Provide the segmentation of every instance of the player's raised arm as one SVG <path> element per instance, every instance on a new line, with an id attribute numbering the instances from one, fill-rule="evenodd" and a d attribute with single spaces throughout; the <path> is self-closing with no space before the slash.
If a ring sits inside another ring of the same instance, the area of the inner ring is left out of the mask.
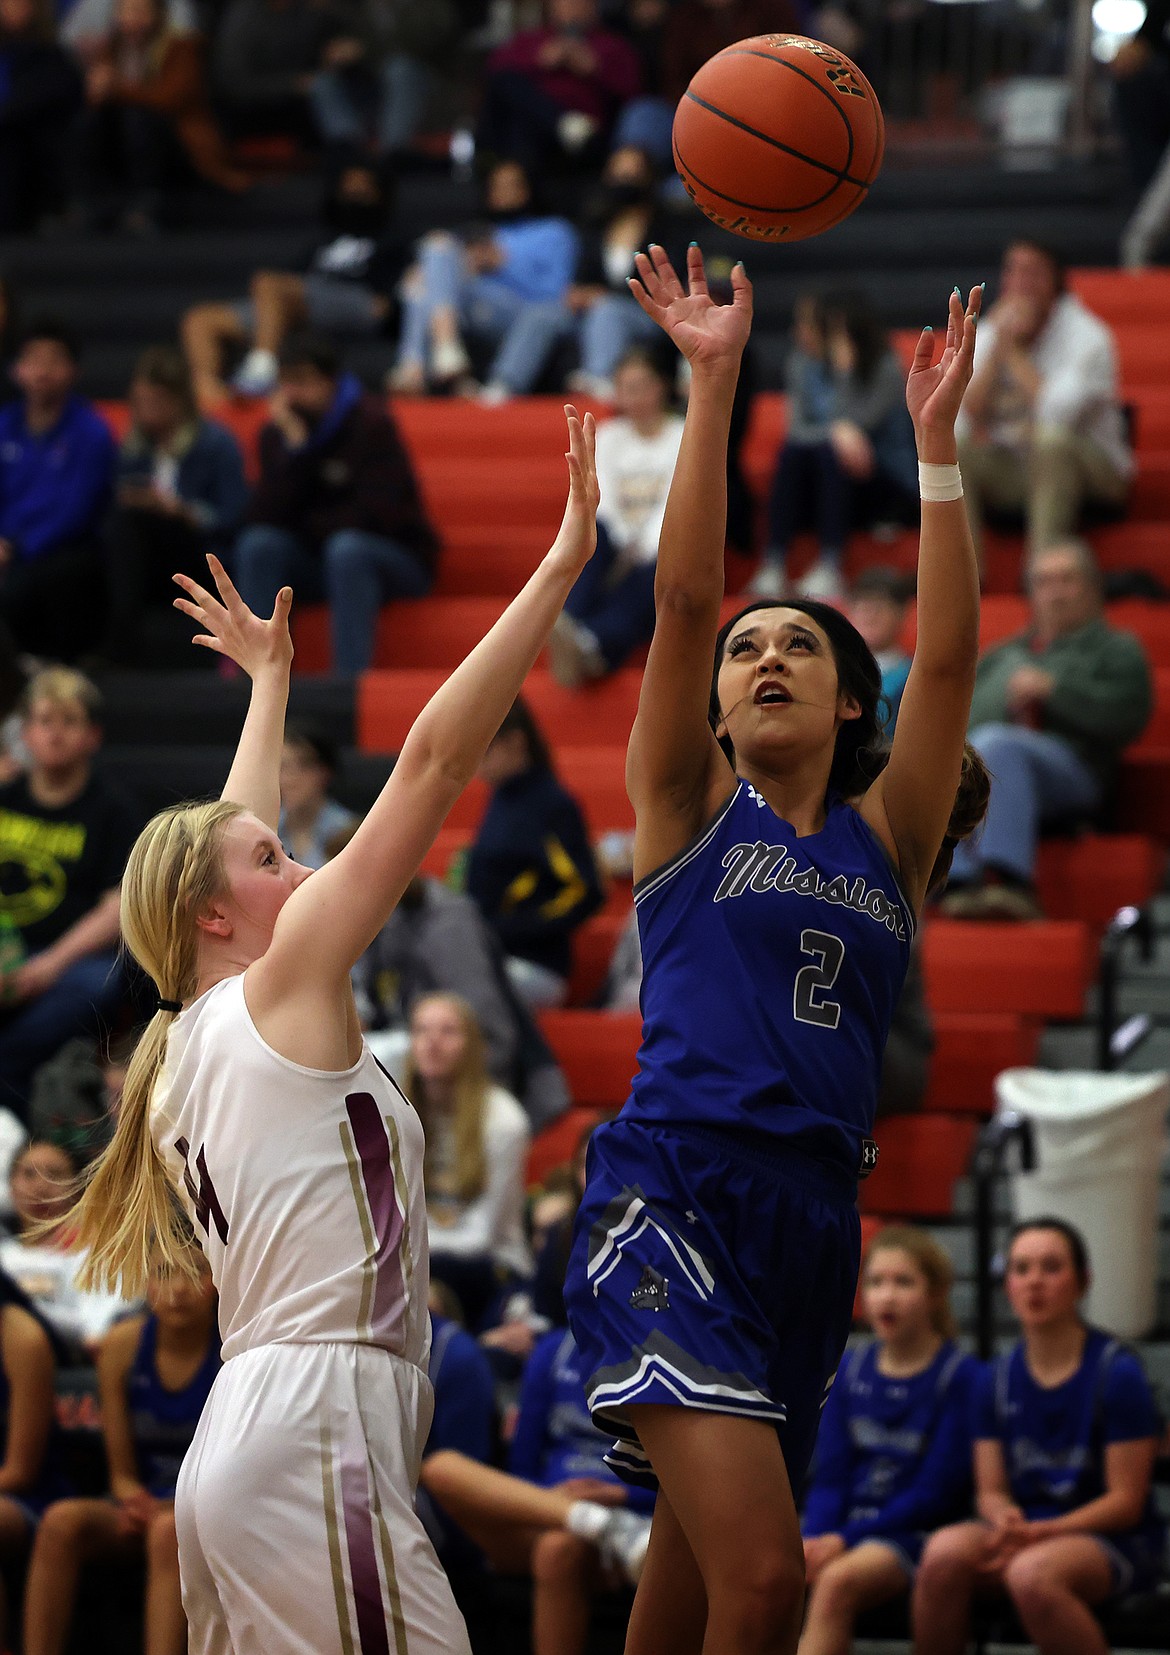
<path id="1" fill-rule="evenodd" d="M 661 247 L 637 257 L 638 278 L 629 283 L 642 308 L 661 325 L 691 365 L 692 376 L 684 432 L 666 507 L 658 554 L 655 584 L 656 623 L 627 760 L 627 789 L 637 812 L 636 875 L 649 870 L 680 850 L 708 814 L 713 786 L 731 787 L 731 773 L 707 722 L 711 668 L 723 594 L 726 527 L 726 469 L 729 426 L 741 360 L 753 317 L 751 286 L 741 262 L 732 271 L 733 303 L 720 307 L 709 296 L 701 253 L 695 245 L 689 249 L 686 290 Z"/>
<path id="2" fill-rule="evenodd" d="M 266 621 L 253 614 L 240 597 L 218 558 L 209 553 L 207 559 L 217 596 L 183 573 L 172 577 L 187 595 L 173 604 L 205 629 L 191 641 L 237 663 L 249 677 L 252 685 L 248 711 L 222 798 L 244 807 L 276 831 L 280 814 L 279 774 L 293 650 L 289 627 L 292 593 L 286 586 L 277 594 L 272 618 Z"/>
<path id="3" fill-rule="evenodd" d="M 541 565 L 495 625 L 432 698 L 411 728 L 388 782 L 344 851 L 294 891 L 280 912 L 270 949 L 254 968 L 249 981 L 279 990 L 285 985 L 337 985 L 347 983 L 349 969 L 380 930 L 423 859 L 446 815 L 471 778 L 545 643 L 567 595 L 595 547 L 598 497 L 594 459 L 594 423 L 590 414 L 582 422 L 574 409 L 567 407 L 569 494 L 560 531 Z"/>
<path id="4" fill-rule="evenodd" d="M 957 290 L 951 295 L 946 343 L 940 361 L 933 363 L 934 337 L 927 329 L 920 338 L 907 384 L 907 404 L 914 423 L 923 493 L 917 586 L 918 634 L 912 666 L 902 700 L 889 764 L 862 800 L 860 810 L 894 855 L 909 894 L 920 907 L 953 805 L 960 773 L 978 653 L 979 623 L 979 573 L 958 474 L 955 422 L 971 373 L 981 288 L 972 289 L 965 312 Z"/>

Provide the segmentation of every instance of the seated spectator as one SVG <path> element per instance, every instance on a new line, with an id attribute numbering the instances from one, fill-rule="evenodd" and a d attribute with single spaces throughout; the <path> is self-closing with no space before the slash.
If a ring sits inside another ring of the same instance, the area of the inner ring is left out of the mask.
<path id="1" fill-rule="evenodd" d="M 487 66 L 477 139 L 480 151 L 519 160 L 533 176 L 550 165 L 594 161 L 602 152 L 620 107 L 640 91 L 639 59 L 627 40 L 600 24 L 597 0 L 545 0 L 545 24 L 520 31 L 491 54 Z"/>
<path id="2" fill-rule="evenodd" d="M 210 1270 L 200 1256 L 198 1280 L 176 1274 L 153 1277 L 148 1292 L 149 1314 L 122 1322 L 105 1337 L 98 1359 L 99 1390 L 110 1483 L 110 1498 L 60 1500 L 47 1509 L 38 1530 L 27 1577 L 23 1649 L 30 1655 L 63 1655 L 68 1645 L 80 1571 L 87 1562 L 126 1563 L 146 1560 L 144 1655 L 183 1655 L 188 1645 L 181 1598 L 173 1498 L 180 1467 L 221 1364 L 215 1297 Z"/>
<path id="3" fill-rule="evenodd" d="M 592 1599 L 601 1588 L 638 1580 L 646 1554 L 654 1494 L 619 1482 L 604 1460 L 611 1440 L 590 1421 L 577 1348 L 567 1329 L 555 1329 L 540 1339 L 524 1372 L 517 1423 L 505 1472 L 453 1451 L 432 1453 L 424 1458 L 419 1484 L 454 1522 L 479 1546 L 497 1573 L 533 1576 L 532 1655 L 584 1655 L 587 1646 Z"/>
<path id="4" fill-rule="evenodd" d="M 1166 1534 L 1151 1500 L 1151 1477 L 1163 1425 L 1148 1382 L 1134 1353 L 1081 1319 L 1079 1307 L 1090 1273 L 1081 1235 L 1061 1220 L 1037 1218 L 1015 1226 L 1005 1262 L 1007 1296 L 1023 1337 L 980 1377 L 975 1410 L 974 1475 L 977 1519 L 943 1528 L 928 1540 L 913 1593 L 914 1647 L 918 1655 L 964 1655 L 974 1592 L 998 1586 L 1007 1593 L 1039 1655 L 1099 1655 L 1107 1644 L 1088 1606 L 1155 1584 Z"/>
<path id="5" fill-rule="evenodd" d="M 212 113 L 204 81 L 202 40 L 194 34 L 177 32 L 168 21 L 164 0 L 117 0 L 113 31 L 92 55 L 86 71 L 87 110 L 79 134 L 86 197 L 99 221 L 118 216 L 125 227 L 138 233 L 155 231 L 167 188 L 190 171 L 215 187 L 237 193 L 248 188 L 249 176 L 233 163 Z"/>
<path id="6" fill-rule="evenodd" d="M 82 86 L 76 67 L 54 37 L 52 10 L 47 0 L 0 0 L 0 234 L 25 233 L 35 229 L 42 217 L 61 204 L 63 193 L 63 132 L 81 100 Z"/>
<path id="7" fill-rule="evenodd" d="M 225 426 L 198 416 L 188 367 L 180 351 L 171 346 L 155 346 L 140 355 L 128 390 L 132 424 L 120 448 L 114 510 L 106 532 L 108 612 L 103 654 L 122 665 L 138 665 L 142 619 L 147 609 L 171 611 L 174 571 L 205 579 L 208 550 L 225 556 L 249 497 L 238 440 Z"/>
<path id="8" fill-rule="evenodd" d="M 912 946 L 905 980 L 895 1007 L 883 1054 L 876 1114 L 880 1118 L 917 1112 L 923 1106 L 930 1077 L 932 1055 L 936 1042 L 933 1022 L 926 998 L 920 942 L 917 938 Z"/>
<path id="9" fill-rule="evenodd" d="M 821 301 L 807 295 L 797 303 L 793 339 L 785 373 L 789 402 L 789 426 L 771 487 L 765 558 L 748 591 L 763 597 L 783 596 L 787 589 L 786 560 L 794 537 L 812 521 L 820 544 L 817 561 L 796 585 L 802 595 L 832 599 L 844 595 L 841 561 L 850 533 L 877 521 L 916 520 L 917 464 L 912 429 L 904 404 L 904 369 L 866 297 L 848 293 Z"/>
<path id="10" fill-rule="evenodd" d="M 451 1314 L 450 1294 L 440 1282 L 431 1284 L 431 1339 L 427 1371 L 434 1393 L 434 1411 L 424 1451 L 423 1464 L 429 1455 L 450 1451 L 474 1462 L 490 1463 L 495 1445 L 495 1392 L 491 1365 L 479 1344 Z M 439 1509 L 421 1484 L 416 1493 L 416 1508 L 446 1572 L 452 1576 L 475 1567 L 477 1551 Z"/>
<path id="11" fill-rule="evenodd" d="M 211 78 L 217 103 L 234 135 L 284 133 L 306 142 L 316 136 L 309 97 L 316 73 L 325 66 L 328 43 L 346 36 L 351 26 L 344 6 L 331 0 L 229 0 L 216 29 Z"/>
<path id="12" fill-rule="evenodd" d="M 426 1133 L 425 1173 L 431 1273 L 455 1292 L 470 1328 L 478 1329 L 508 1278 L 528 1278 L 533 1265 L 524 1232 L 524 1180 L 530 1136 L 526 1115 L 514 1097 L 492 1081 L 485 1066 L 482 1037 L 469 1004 L 452 994 L 434 994 L 417 1001 L 411 1017 L 411 1048 L 403 1090 L 418 1112 Z"/>
<path id="13" fill-rule="evenodd" d="M 549 642 L 553 675 L 569 689 L 616 671 L 636 648 L 648 642 L 655 628 L 654 585 L 659 537 L 683 431 L 683 416 L 672 409 L 673 367 L 653 348 L 635 346 L 620 361 L 614 379 L 615 418 L 602 421 L 597 428 L 597 475 L 602 498 L 597 517 L 597 550 L 570 593 Z"/>
<path id="14" fill-rule="evenodd" d="M 64 14 L 59 33 L 61 42 L 84 61 L 98 49 L 114 28 L 118 0 L 76 0 L 73 4 L 57 8 Z M 192 0 L 166 0 L 166 15 L 169 28 L 176 33 L 193 33 L 199 30 L 199 10 Z"/>
<path id="15" fill-rule="evenodd" d="M 328 795 L 336 773 L 337 757 L 335 745 L 325 732 L 303 725 L 286 725 L 280 768 L 281 811 L 278 832 L 289 857 L 304 866 L 319 870 L 330 857 L 329 842 L 333 835 L 354 825 L 354 815 Z"/>
<path id="16" fill-rule="evenodd" d="M 467 889 L 502 943 L 513 988 L 532 1010 L 562 1003 L 571 971 L 571 935 L 603 902 L 600 880 L 579 806 L 557 779 L 545 740 L 523 700 L 517 699 L 490 746 L 478 772 L 493 791 L 467 862 Z"/>
<path id="17" fill-rule="evenodd" d="M 1007 247 L 1001 271 L 1000 297 L 979 325 L 974 372 L 961 413 L 959 452 L 968 514 L 978 547 L 987 512 L 1023 514 L 1029 551 L 1036 552 L 1076 531 L 1086 505 L 1122 512 L 1135 466 L 1119 401 L 1116 346 L 1110 329 L 1065 288 L 1065 264 L 1051 248 L 1023 239 Z"/>
<path id="18" fill-rule="evenodd" d="M 98 1043 L 83 1038 L 67 1041 L 54 1057 L 39 1067 L 29 1096 L 29 1136 L 64 1147 L 83 1168 L 103 1150 L 113 1135 L 129 1062 L 140 1031 L 135 1028 L 111 1036 Z"/>
<path id="19" fill-rule="evenodd" d="M 630 293 L 628 279 L 635 273 L 634 256 L 654 241 L 669 247 L 677 240 L 677 226 L 656 208 L 654 167 L 646 150 L 629 145 L 614 149 L 606 161 L 599 186 L 588 198 L 581 225 L 582 249 L 574 282 L 566 296 L 567 309 L 579 319 L 580 368 L 567 381 L 571 389 L 609 401 L 613 394 L 613 376 L 618 363 L 632 344 L 650 342 L 655 325 Z"/>
<path id="20" fill-rule="evenodd" d="M 954 1271 L 948 1253 L 924 1231 L 904 1225 L 881 1230 L 867 1248 L 862 1274 L 863 1313 L 876 1337 L 846 1352 L 822 1412 L 811 1482 L 804 1502 L 802 1528 L 809 1599 L 799 1655 L 846 1655 L 852 1649 L 855 1619 L 862 1611 L 907 1594 L 928 1534 L 968 1508 L 971 1458 L 970 1405 L 979 1365 L 959 1350 L 949 1296 Z"/>
<path id="21" fill-rule="evenodd" d="M 290 583 L 302 601 L 328 600 L 334 671 L 353 676 L 365 670 L 371 662 L 379 608 L 384 602 L 423 595 L 431 586 L 437 542 L 422 505 L 410 460 L 394 422 L 381 401 L 366 397 L 356 376 L 342 372 L 337 351 L 325 337 L 306 334 L 290 338 L 282 349 L 280 384 L 271 406 L 272 418 L 260 435 L 260 478 L 250 509 L 251 526 L 244 530 L 235 548 L 236 584 L 245 603 L 257 614 L 271 615 L 278 590 Z"/>
<path id="22" fill-rule="evenodd" d="M 71 330 L 48 318 L 33 322 L 25 332 L 11 373 L 21 392 L 19 399 L 0 409 L 0 615 L 22 650 L 38 655 L 70 660 L 94 643 L 94 616 L 101 612 L 101 530 L 112 486 L 116 451 L 109 428 L 89 403 L 75 392 L 80 348 Z"/>
<path id="23" fill-rule="evenodd" d="M 249 299 L 201 303 L 186 311 L 179 328 L 200 404 L 211 409 L 231 395 L 223 362 L 228 351 L 244 352 L 242 361 L 230 385 L 244 395 L 268 395 L 279 380 L 279 352 L 288 335 L 307 328 L 333 336 L 368 337 L 381 333 L 392 311 L 391 293 L 404 264 L 400 241 L 386 230 L 391 201 L 385 175 L 371 165 L 347 159 L 329 169 L 322 216 L 323 239 L 316 237 L 305 257 L 303 271 L 260 269 L 251 277 Z"/>
<path id="24" fill-rule="evenodd" d="M 88 1363 L 108 1330 L 134 1307 L 118 1295 L 79 1287 L 76 1280 L 84 1258 L 71 1248 L 73 1237 L 67 1219 L 77 1194 L 79 1163 L 62 1142 L 51 1138 L 30 1138 L 13 1160 L 9 1178 L 16 1233 L 0 1240 L 0 1271 L 16 1282 L 74 1362 Z"/>
<path id="25" fill-rule="evenodd" d="M 353 32 L 332 40 L 325 49 L 324 65 L 311 82 L 311 103 L 320 134 L 328 146 L 345 146 L 356 153 L 370 149 L 379 157 L 398 157 L 408 151 L 422 124 L 437 72 L 457 44 L 459 17 L 452 0 L 428 0 L 421 6 L 414 0 L 361 0 Z"/>
<path id="26" fill-rule="evenodd" d="M 566 1327 L 567 1317 L 564 1301 L 564 1283 L 570 1256 L 575 1218 L 585 1188 L 588 1145 L 602 1117 L 595 1117 L 580 1133 L 571 1162 L 560 1170 L 559 1182 L 552 1173 L 546 1178 L 542 1194 L 534 1201 L 531 1218 L 533 1251 L 536 1263 L 532 1289 L 532 1310 L 535 1317 L 543 1318 L 552 1326 Z M 538 1216 L 542 1201 L 544 1206 L 543 1224 Z M 561 1203 L 559 1217 L 554 1204 Z"/>
<path id="27" fill-rule="evenodd" d="M 1108 67 L 1113 80 L 1113 107 L 1134 186 L 1143 192 L 1152 181 L 1170 141 L 1170 3 L 1166 0 L 1147 0 L 1143 22 L 1133 37 L 1124 42 Z"/>
<path id="28" fill-rule="evenodd" d="M 943 912 L 959 918 L 1028 919 L 1039 915 L 1033 887 L 1039 835 L 1046 825 L 1093 816 L 1106 800 L 1124 747 L 1142 733 L 1152 706 L 1151 675 L 1142 647 L 1134 636 L 1109 625 L 1103 615 L 1100 575 L 1088 545 L 1068 540 L 1034 555 L 1027 573 L 1032 616 L 1027 631 L 989 650 L 979 662 L 972 704 L 970 739 L 994 778 L 983 832 L 957 848 Z"/>
<path id="29" fill-rule="evenodd" d="M 852 585 L 849 607 L 850 618 L 877 660 L 882 676 L 881 694 L 885 705 L 884 729 L 887 735 L 892 738 L 912 659 L 900 642 L 913 590 L 913 581 L 892 568 L 874 566 L 862 571 Z"/>
<path id="30" fill-rule="evenodd" d="M 0 1561 L 7 1572 L 24 1560 L 45 1506 L 65 1489 L 54 1411 L 54 1380 L 58 1353 L 53 1339 L 24 1293 L 0 1271 L 0 1394 L 3 1398 L 3 1438 L 0 1450 Z M 6 1650 L 11 1648 L 6 1579 L 0 1576 L 0 1642 Z"/>
<path id="31" fill-rule="evenodd" d="M 0 787 L 0 921 L 19 944 L 25 958 L 4 971 L 0 999 L 0 1102 L 23 1117 L 33 1072 L 68 1039 L 80 1033 L 95 1035 L 120 1004 L 124 978 L 118 958 L 120 881 L 134 834 L 134 817 L 128 805 L 92 767 L 101 742 L 99 691 L 86 677 L 66 668 L 48 668 L 34 676 L 25 692 L 23 736 L 31 760 L 27 773 Z"/>
<path id="32" fill-rule="evenodd" d="M 786 0 L 675 0 L 667 5 L 635 0 L 629 11 L 643 16 L 633 18 L 635 43 L 650 36 L 654 61 L 652 71 L 643 71 L 644 96 L 632 98 L 621 110 L 614 133 L 614 143 L 639 143 L 648 149 L 663 166 L 672 164 L 671 127 L 674 111 L 696 71 L 722 48 L 758 34 L 801 33 L 807 10 Z M 645 49 L 639 55 L 645 64 Z"/>
<path id="33" fill-rule="evenodd" d="M 481 336 L 495 348 L 480 397 L 493 405 L 533 390 L 554 343 L 566 333 L 565 302 L 577 256 L 577 235 L 569 221 L 537 211 L 529 177 L 516 161 L 494 164 L 485 181 L 487 221 L 468 225 L 460 235 L 434 231 L 419 243 L 418 260 L 401 283 L 402 322 L 397 360 L 391 378 L 392 389 L 405 395 L 456 384 L 472 394 L 480 390 L 469 378 L 472 364 L 463 335 Z"/>

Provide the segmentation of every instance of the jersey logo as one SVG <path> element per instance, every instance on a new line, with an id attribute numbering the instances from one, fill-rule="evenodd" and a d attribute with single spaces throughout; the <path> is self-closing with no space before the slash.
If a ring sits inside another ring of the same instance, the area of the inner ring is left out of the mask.
<path id="1" fill-rule="evenodd" d="M 850 882 L 842 873 L 827 881 L 812 865 L 800 869 L 787 847 L 758 842 L 734 844 L 724 855 L 721 865 L 727 871 L 713 898 L 715 903 L 742 896 L 749 890 L 757 894 L 794 892 L 832 905 L 846 907 L 871 918 L 888 929 L 901 941 L 909 940 L 909 931 L 903 909 L 878 889 L 869 887 L 863 877 L 857 876 Z"/>
<path id="2" fill-rule="evenodd" d="M 639 1283 L 630 1295 L 629 1304 L 636 1309 L 650 1309 L 656 1312 L 668 1308 L 669 1300 L 668 1279 L 652 1267 L 647 1265 L 643 1269 Z"/>
<path id="3" fill-rule="evenodd" d="M 228 1240 L 229 1226 L 208 1171 L 205 1156 L 205 1146 L 201 1146 L 195 1158 L 195 1167 L 199 1180 L 197 1185 L 190 1169 L 190 1145 L 184 1137 L 176 1137 L 175 1146 L 184 1159 L 184 1184 L 195 1210 L 196 1218 L 206 1234 L 210 1236 L 209 1219 L 213 1222 L 221 1243 L 226 1244 Z"/>

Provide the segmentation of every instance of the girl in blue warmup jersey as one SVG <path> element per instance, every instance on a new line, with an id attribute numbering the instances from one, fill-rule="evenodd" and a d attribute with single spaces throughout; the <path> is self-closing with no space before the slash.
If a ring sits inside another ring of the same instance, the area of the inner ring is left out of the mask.
<path id="1" fill-rule="evenodd" d="M 1138 1358 L 1109 1335 L 1084 1323 L 1078 1310 L 1089 1276 L 1086 1250 L 1080 1234 L 1060 1220 L 1040 1218 L 1017 1225 L 1010 1240 L 1006 1272 L 1007 1295 L 1024 1335 L 980 1380 L 973 1423 L 977 1521 L 953 1525 L 932 1536 L 924 1555 L 914 1594 L 915 1649 L 922 1655 L 963 1655 L 967 1645 L 972 1596 L 978 1589 L 1005 1588 L 1040 1655 L 1107 1655 L 1109 1645 L 1089 1606 L 1155 1583 L 1166 1537 L 1151 1500 L 1152 1470 L 1163 1425 Z"/>
<path id="2" fill-rule="evenodd" d="M 881 1057 L 916 923 L 955 807 L 977 653 L 979 584 L 956 461 L 954 424 L 970 373 L 980 292 L 952 296 L 944 355 L 933 364 L 933 334 L 922 332 L 906 392 L 923 466 L 918 643 L 888 764 L 877 773 L 879 670 L 858 633 L 837 611 L 814 602 L 756 603 L 721 631 L 727 437 L 739 366 L 751 323 L 751 288 L 741 264 L 732 271 L 733 303 L 711 301 L 698 248 L 690 249 L 685 290 L 660 247 L 638 257 L 635 296 L 690 361 L 692 389 L 655 572 L 656 625 L 627 760 L 627 786 L 636 811 L 635 892 L 644 965 L 640 1067 L 622 1117 L 594 1135 L 566 1294 L 595 1421 L 620 1437 L 611 1462 L 630 1479 L 658 1488 L 653 1533 L 628 1632 L 629 1655 L 778 1655 L 796 1648 L 806 1584 L 796 1501 L 815 1438 L 819 1409 L 847 1338 L 858 1265 L 857 1177 L 873 1163 L 872 1127 Z"/>
<path id="3" fill-rule="evenodd" d="M 109 1499 L 65 1499 L 48 1506 L 37 1535 L 25 1585 L 25 1655 L 61 1655 L 66 1647 L 81 1566 L 97 1559 L 132 1561 L 145 1558 L 147 1570 L 143 1655 L 183 1655 L 188 1643 L 180 1590 L 173 1496 L 181 1464 L 221 1364 L 215 1293 L 209 1268 L 201 1261 L 198 1281 L 178 1274 L 152 1277 L 148 1290 L 149 1315 L 121 1321 L 107 1334 L 98 1356 L 98 1378 L 110 1487 Z"/>
<path id="4" fill-rule="evenodd" d="M 957 1348 L 949 1297 L 953 1271 L 948 1253 L 924 1231 L 893 1225 L 879 1233 L 868 1247 L 862 1274 L 863 1313 L 877 1337 L 845 1354 L 821 1417 L 811 1486 L 803 1511 L 804 1554 L 810 1594 L 799 1655 L 849 1655 L 856 1614 L 907 1592 L 929 1531 L 967 1510 L 971 1462 L 970 1404 L 978 1363 Z"/>

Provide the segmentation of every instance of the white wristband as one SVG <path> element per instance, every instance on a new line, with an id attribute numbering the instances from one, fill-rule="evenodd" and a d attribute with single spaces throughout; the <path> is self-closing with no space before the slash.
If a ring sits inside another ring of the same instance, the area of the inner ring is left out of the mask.
<path id="1" fill-rule="evenodd" d="M 964 496 L 960 470 L 957 464 L 934 464 L 918 462 L 920 499 L 927 502 L 947 502 L 957 500 Z"/>

